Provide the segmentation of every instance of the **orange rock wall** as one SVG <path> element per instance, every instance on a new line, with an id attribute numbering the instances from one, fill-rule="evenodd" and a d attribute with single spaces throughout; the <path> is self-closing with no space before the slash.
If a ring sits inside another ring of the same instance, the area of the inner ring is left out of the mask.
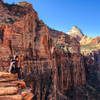
<path id="1" fill-rule="evenodd" d="M 26 81 L 27 85 L 30 85 L 33 90 L 35 97 L 38 100 L 53 100 L 54 97 L 55 99 L 56 100 L 60 100 L 59 98 L 60 94 L 56 92 L 60 90 L 60 93 L 64 95 L 65 91 L 73 87 L 77 87 L 79 85 L 84 85 L 86 80 L 85 77 L 85 73 L 84 62 L 81 54 L 80 53 L 80 46 L 78 42 L 73 38 L 61 32 L 55 31 L 51 29 L 48 28 L 43 22 L 44 21 L 39 20 L 38 17 L 37 13 L 31 8 L 25 8 L 17 6 L 12 6 L 13 9 L 10 11 L 12 16 L 18 20 L 13 22 L 15 23 L 9 24 L 5 24 L 0 30 L 4 30 L 3 33 L 0 31 L 2 35 L 0 37 L 1 41 L 2 41 L 0 45 L 0 71 L 8 71 L 10 60 L 10 58 L 14 55 L 18 55 L 20 61 L 19 66 L 21 66 L 21 72 L 23 77 Z M 68 51 L 64 51 L 59 48 L 56 47 L 53 42 L 55 41 L 55 40 L 61 44 L 62 45 L 68 49 Z M 58 94 L 58 99 L 57 97 Z"/>

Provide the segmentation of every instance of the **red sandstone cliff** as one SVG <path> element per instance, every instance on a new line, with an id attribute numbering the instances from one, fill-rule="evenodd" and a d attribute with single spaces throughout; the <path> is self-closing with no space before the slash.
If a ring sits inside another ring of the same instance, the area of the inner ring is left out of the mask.
<path id="1" fill-rule="evenodd" d="M 97 93 L 98 93 L 98 91 L 100 84 L 99 86 L 100 82 L 100 37 L 92 38 L 82 35 L 84 36 L 80 37 L 80 40 L 78 40 L 80 43 L 80 50 L 84 57 L 84 65 L 86 72 L 86 80 L 87 84 L 88 84 L 94 88 Z M 79 32 L 77 31 L 78 29 L 73 30 L 75 31 L 71 31 L 73 32 L 73 36 L 72 35 L 70 36 L 74 37 L 77 39 L 76 35 L 80 36 L 79 35 Z M 71 33 L 70 30 L 69 33 Z"/>
<path id="2" fill-rule="evenodd" d="M 0 17 L 0 71 L 7 71 L 9 66 L 10 58 L 14 55 L 19 55 L 20 61 L 19 66 L 21 66 L 21 70 L 23 77 L 26 81 L 27 85 L 30 85 L 33 90 L 35 100 L 69 100 L 66 94 L 70 93 L 68 91 L 72 89 L 76 88 L 81 85 L 85 85 L 86 83 L 86 77 L 83 57 L 80 53 L 80 44 L 73 38 L 61 32 L 53 30 L 49 28 L 44 24 L 42 20 L 39 20 L 38 15 L 34 9 L 33 10 L 32 5 L 26 2 L 21 2 L 16 5 L 0 4 L 0 15 L 1 13 Z M 81 99 L 84 100 L 86 99 Z"/>
<path id="3" fill-rule="evenodd" d="M 32 93 L 30 88 L 27 88 L 25 82 L 22 80 L 18 81 L 18 78 L 17 74 L 12 74 L 8 73 L 0 72 L 0 100 L 32 100 L 32 99 L 34 96 Z"/>

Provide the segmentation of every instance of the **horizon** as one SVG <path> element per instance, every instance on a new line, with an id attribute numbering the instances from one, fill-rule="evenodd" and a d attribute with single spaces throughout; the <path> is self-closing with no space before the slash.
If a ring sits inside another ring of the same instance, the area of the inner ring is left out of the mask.
<path id="1" fill-rule="evenodd" d="M 95 1 L 87 0 L 82 1 L 78 0 L 75 1 L 77 2 L 73 2 L 76 0 L 62 0 L 64 1 L 57 0 L 53 1 L 55 0 L 41 0 L 43 1 L 37 0 L 13 0 L 15 1 L 11 0 L 4 0 L 4 2 L 12 4 L 12 3 L 16 3 L 15 4 L 21 1 L 26 1 L 33 4 L 33 7 L 36 11 L 38 14 L 40 20 L 41 18 L 44 22 L 46 24 L 51 28 L 55 30 L 61 31 L 65 33 L 69 31 L 73 26 L 77 26 L 78 28 L 82 30 L 83 34 L 90 37 L 96 37 L 100 36 L 100 28 L 99 30 L 100 23 L 100 19 L 99 21 L 100 15 L 99 11 L 100 9 L 100 5 L 99 7 L 100 1 L 96 0 Z"/>

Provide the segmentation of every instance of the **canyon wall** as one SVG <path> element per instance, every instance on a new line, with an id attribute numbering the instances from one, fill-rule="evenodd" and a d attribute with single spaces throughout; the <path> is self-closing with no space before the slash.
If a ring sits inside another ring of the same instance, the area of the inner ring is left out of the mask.
<path id="1" fill-rule="evenodd" d="M 99 89 L 100 91 L 100 37 L 93 38 L 83 35 L 83 34 L 80 30 L 79 28 L 74 26 L 74 27 L 67 33 L 73 37 L 75 37 L 80 43 L 80 49 L 81 53 L 83 56 L 84 61 L 84 65 L 86 73 L 86 88 L 84 88 L 88 90 L 86 90 L 87 92 L 91 86 L 92 89 L 89 90 L 93 91 L 90 93 L 88 92 L 88 98 L 86 99 L 91 99 L 89 98 L 93 99 L 94 98 L 94 100 L 98 100 L 100 92 Z M 80 40 L 76 38 L 79 37 L 80 39 Z M 94 95 L 95 97 L 93 97 Z M 88 89 L 87 88 L 88 86 Z"/>
<path id="2" fill-rule="evenodd" d="M 67 33 L 73 37 L 75 37 L 80 43 L 80 50 L 82 54 L 84 57 L 84 62 L 86 71 L 87 81 L 91 81 L 89 83 L 91 84 L 92 82 L 93 80 L 98 83 L 99 80 L 100 82 L 100 77 L 99 79 L 100 75 L 100 37 L 93 38 L 86 36 L 82 33 L 78 27 L 75 26 Z M 77 38 L 78 36 L 80 39 L 79 41 Z M 92 81 L 91 80 L 92 78 Z"/>
<path id="3" fill-rule="evenodd" d="M 100 50 L 96 50 L 98 51 L 94 51 L 84 56 L 85 66 L 86 67 L 87 79 L 88 83 L 92 85 L 96 85 L 100 83 Z M 94 80 L 95 80 L 95 81 L 94 82 Z"/>
<path id="4" fill-rule="evenodd" d="M 0 65 L 0 71 L 8 71 L 10 62 L 10 60 L 13 56 L 14 55 L 18 55 L 19 57 L 19 64 L 17 65 L 21 66 L 21 70 L 22 78 L 24 78 L 28 86 L 32 88 L 34 95 L 34 100 L 78 100 L 79 96 L 76 95 L 72 97 L 72 99 L 69 98 L 70 93 L 69 91 L 80 86 L 84 86 L 86 83 L 86 75 L 85 68 L 84 57 L 80 52 L 80 45 L 78 41 L 74 38 L 62 32 L 50 29 L 42 20 L 39 20 L 38 15 L 34 9 L 33 10 L 32 5 L 26 2 L 21 2 L 16 5 L 10 5 L 2 3 L 0 5 L 1 9 L 0 10 L 0 14 L 3 13 L 0 16 Z M 76 91 L 75 93 L 77 93 L 76 88 L 75 92 Z M 83 100 L 87 100 L 85 99 L 80 99 Z"/>

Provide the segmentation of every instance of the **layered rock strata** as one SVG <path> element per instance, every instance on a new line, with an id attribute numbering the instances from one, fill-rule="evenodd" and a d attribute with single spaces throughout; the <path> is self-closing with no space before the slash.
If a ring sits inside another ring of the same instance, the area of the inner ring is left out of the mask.
<path id="1" fill-rule="evenodd" d="M 100 94 L 100 77 L 99 79 L 100 75 L 100 37 L 92 38 L 91 38 L 87 36 L 83 36 L 79 38 L 81 39 L 77 41 L 81 42 L 80 43 L 81 48 L 80 46 L 80 48 L 81 52 L 84 57 L 83 60 L 84 58 L 84 65 L 86 72 L 86 81 L 89 87 L 94 88 L 92 89 L 93 93 L 94 91 L 97 93 L 92 95 L 98 95 Z M 73 30 L 73 35 L 71 35 L 71 36 L 76 38 L 77 39 L 75 36 L 77 35 L 79 36 L 77 29 L 76 28 L 74 32 Z M 99 97 L 97 96 L 98 97 L 94 99 L 98 100 Z M 71 34 L 70 30 L 69 33 L 70 34 Z M 92 99 L 95 97 L 90 98 Z"/>
<path id="2" fill-rule="evenodd" d="M 0 100 L 32 100 L 32 99 L 34 96 L 32 93 L 30 88 L 26 88 L 26 86 L 25 82 L 21 80 L 22 81 L 18 81 L 17 75 L 16 74 L 12 74 L 1 72 L 0 73 Z"/>
<path id="3" fill-rule="evenodd" d="M 0 7 L 3 6 L 0 10 L 0 13 L 2 13 L 4 19 L 1 18 L 0 21 L 5 23 L 0 23 L 0 70 L 3 71 L 8 71 L 10 60 L 14 54 L 19 56 L 19 61 L 18 66 L 21 66 L 21 70 L 22 76 L 27 84 L 27 85 L 31 87 L 33 91 L 35 100 L 66 100 L 68 99 L 66 94 L 69 94 L 68 90 L 73 89 L 79 86 L 80 85 L 85 85 L 86 81 L 86 76 L 85 72 L 83 56 L 80 53 L 80 45 L 78 41 L 72 37 L 61 32 L 50 29 L 47 25 L 44 24 L 42 20 L 39 20 L 38 15 L 34 9 L 33 10 L 32 5 L 26 2 L 22 2 L 15 5 L 2 4 Z M 3 11 L 4 13 L 1 12 Z"/>

